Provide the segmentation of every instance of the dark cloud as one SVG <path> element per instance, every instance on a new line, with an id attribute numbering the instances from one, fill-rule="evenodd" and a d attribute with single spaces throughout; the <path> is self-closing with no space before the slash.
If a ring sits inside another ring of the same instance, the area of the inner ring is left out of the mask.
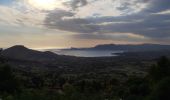
<path id="1" fill-rule="evenodd" d="M 64 31 L 77 32 L 87 33 L 90 32 L 95 32 L 98 28 L 98 26 L 94 25 L 88 25 L 90 22 L 88 20 L 84 19 L 64 19 L 64 17 L 70 17 L 74 15 L 75 14 L 67 11 L 61 10 L 55 10 L 52 12 L 50 12 L 45 21 L 45 25 L 50 28 L 64 30 Z"/>
<path id="2" fill-rule="evenodd" d="M 170 9 L 170 5 L 168 4 L 170 4 L 170 0 L 163 0 L 165 1 L 159 0 L 150 0 L 151 3 L 150 3 L 149 7 L 144 10 L 144 12 L 153 13 L 160 12 L 165 10 Z"/>
<path id="3" fill-rule="evenodd" d="M 136 23 L 135 20 L 130 23 L 111 24 L 107 25 L 100 25 L 100 27 L 104 28 L 102 29 L 102 33 L 117 33 L 115 32 L 124 33 L 128 33 L 126 32 L 134 33 L 142 35 L 149 37 L 156 38 L 161 38 L 169 36 L 170 38 L 170 22 L 168 20 L 170 19 L 170 15 L 151 15 L 149 16 L 148 16 L 144 18 L 138 19 L 136 17 Z"/>
<path id="4" fill-rule="evenodd" d="M 73 0 L 71 4 L 72 8 L 75 9 L 78 7 L 84 6 L 88 4 L 87 0 Z"/>
<path id="5" fill-rule="evenodd" d="M 161 38 L 165 38 L 170 37 L 170 15 L 168 14 L 153 14 L 156 13 L 161 12 L 166 10 L 170 10 L 170 0 L 163 0 L 165 1 L 159 0 L 139 0 L 135 2 L 137 3 L 144 2 L 150 3 L 147 8 L 142 11 L 139 12 L 131 15 L 114 17 L 114 16 L 105 17 L 107 16 L 100 17 L 86 18 L 74 18 L 74 13 L 69 12 L 61 10 L 55 10 L 51 12 L 49 12 L 45 21 L 45 25 L 50 28 L 57 29 L 65 31 L 81 33 L 85 33 L 84 34 L 80 36 L 85 37 L 89 36 L 93 37 L 97 36 L 104 37 L 104 35 L 102 34 L 113 33 L 111 34 L 120 33 L 118 34 L 132 33 L 146 37 L 156 39 Z M 78 7 L 77 5 L 82 2 L 82 5 L 86 5 L 88 1 L 84 0 L 74 0 L 75 3 L 71 5 L 75 8 Z M 127 10 L 128 3 L 127 2 L 120 7 L 117 9 L 123 10 Z M 90 35 L 93 34 L 97 34 L 95 33 L 100 34 L 102 35 Z M 66 18 L 65 20 L 65 17 L 73 17 L 71 18 Z"/>
<path id="6" fill-rule="evenodd" d="M 65 5 L 72 8 L 74 10 L 75 10 L 80 7 L 84 6 L 88 4 L 88 1 L 86 0 L 73 0 L 65 2 L 64 1 L 64 5 Z"/>

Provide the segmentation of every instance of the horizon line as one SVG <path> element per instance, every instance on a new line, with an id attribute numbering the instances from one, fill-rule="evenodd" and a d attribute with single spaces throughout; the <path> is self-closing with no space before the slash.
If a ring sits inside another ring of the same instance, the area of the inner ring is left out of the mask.
<path id="1" fill-rule="evenodd" d="M 146 44 L 153 45 L 170 45 L 170 44 L 166 44 L 156 43 L 135 43 L 137 44 L 129 43 L 118 43 L 120 44 L 113 43 L 110 43 L 106 44 L 98 44 L 93 46 L 83 47 L 59 47 L 55 46 L 43 47 L 32 47 L 25 45 L 17 45 L 17 44 L 12 46 L 4 47 L 0 47 L 0 49 L 5 49 L 15 46 L 23 46 L 27 48 L 29 48 L 35 50 L 41 50 L 39 51 L 43 50 L 41 51 L 45 50 L 56 49 L 60 50 L 58 49 L 65 49 L 78 48 L 90 48 L 100 45 L 148 45 Z"/>

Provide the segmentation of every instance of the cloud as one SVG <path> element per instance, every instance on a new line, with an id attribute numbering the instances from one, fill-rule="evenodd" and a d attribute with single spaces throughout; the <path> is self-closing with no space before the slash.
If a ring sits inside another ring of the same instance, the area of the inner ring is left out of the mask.
<path id="1" fill-rule="evenodd" d="M 170 15 L 170 9 L 166 10 L 160 12 L 154 13 L 152 14 L 164 15 Z"/>
<path id="2" fill-rule="evenodd" d="M 150 39 L 140 35 L 137 35 L 132 33 L 128 33 L 120 34 L 122 33 L 117 33 L 111 34 L 113 33 L 104 34 L 100 34 L 94 33 L 96 34 L 76 34 L 71 36 L 74 38 L 85 39 L 89 39 L 94 40 L 92 39 L 106 40 L 110 40 L 119 41 L 117 40 L 121 41 L 125 41 L 138 42 L 147 41 Z"/>
<path id="3" fill-rule="evenodd" d="M 43 21 L 45 18 L 46 13 L 45 15 L 45 13 L 34 10 L 33 12 L 31 9 L 26 9 L 23 11 L 24 10 L 20 8 L 16 8 L 17 5 L 12 6 L 12 7 L 0 5 L 0 21 L 1 25 L 3 23 L 4 25 L 19 26 L 37 27 L 43 27 Z"/>
<path id="4" fill-rule="evenodd" d="M 44 22 L 46 27 L 54 29 L 59 29 L 59 30 L 75 32 L 80 33 L 78 34 L 84 33 L 89 34 L 89 36 L 96 33 L 104 35 L 109 33 L 116 34 L 118 33 L 121 34 L 131 33 L 142 36 L 155 39 L 159 38 L 163 38 L 170 37 L 170 15 L 166 14 L 152 14 L 166 11 L 170 9 L 169 2 L 170 4 L 170 0 L 165 0 L 167 1 L 163 2 L 160 0 L 133 0 L 130 2 L 131 1 L 125 2 L 119 2 L 123 5 L 117 7 L 118 10 L 123 11 L 127 11 L 132 10 L 133 7 L 137 8 L 146 3 L 147 3 L 147 7 L 143 8 L 143 10 L 136 12 L 138 13 L 133 13 L 128 15 L 116 16 L 110 16 L 104 15 L 104 14 L 98 17 L 89 17 L 81 18 L 75 17 L 76 13 L 72 13 L 64 11 L 57 11 L 49 12 Z M 116 0 L 111 2 L 116 3 L 119 1 Z M 63 15 L 58 18 L 58 17 L 61 13 Z M 107 5 L 103 6 L 107 8 Z M 86 9 L 85 7 L 82 8 Z M 66 19 L 63 18 L 67 17 L 66 18 Z M 97 1 L 100 2 L 102 1 Z"/>
<path id="5" fill-rule="evenodd" d="M 150 7 L 146 9 L 146 11 L 151 12 L 155 13 L 153 12 L 159 12 L 164 11 L 168 9 L 170 9 L 169 2 L 170 4 L 170 0 L 164 0 L 166 1 L 158 0 L 150 0 L 151 2 Z"/>
<path id="6" fill-rule="evenodd" d="M 57 29 L 65 31 L 78 32 L 83 32 L 87 33 L 88 32 L 92 32 L 98 29 L 97 28 L 95 25 L 86 25 L 89 24 L 89 21 L 85 19 L 77 19 L 79 18 L 73 19 L 68 19 L 66 18 L 65 20 L 65 17 L 70 17 L 74 16 L 74 13 L 68 12 L 69 11 L 60 10 L 56 9 L 56 10 L 50 12 L 47 16 L 46 20 L 44 22 L 46 27 L 54 29 Z"/>
<path id="7" fill-rule="evenodd" d="M 72 0 L 70 5 L 74 11 L 76 9 L 79 7 L 80 7 L 84 6 L 88 4 L 88 1 L 86 0 Z"/>
<path id="8" fill-rule="evenodd" d="M 34 6 L 28 3 L 28 0 L 17 0 L 15 3 L 14 1 L 8 5 L 7 1 L 0 1 L 0 32 L 3 33 L 10 33 L 14 32 L 15 33 L 19 32 L 19 33 L 23 32 L 25 34 L 37 33 L 46 34 L 42 32 L 46 29 L 48 34 L 50 34 L 51 30 L 55 30 L 51 33 L 56 34 L 62 33 L 70 35 L 75 34 L 69 38 L 78 39 L 95 39 L 102 40 L 131 41 L 135 42 L 150 41 L 154 42 L 159 41 L 169 42 L 170 34 L 170 5 L 169 7 L 170 0 L 127 0 L 129 1 L 123 0 L 57 0 L 57 6 L 52 9 L 38 9 Z"/>

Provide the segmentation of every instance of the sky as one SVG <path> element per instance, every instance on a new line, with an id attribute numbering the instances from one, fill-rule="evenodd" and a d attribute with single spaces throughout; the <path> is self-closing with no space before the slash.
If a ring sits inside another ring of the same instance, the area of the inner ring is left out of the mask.
<path id="1" fill-rule="evenodd" d="M 166 44 L 170 44 L 170 0 L 0 0 L 0 47 L 7 47 L 15 45 L 24 45 L 31 48 L 41 49 L 58 48 L 83 47 L 90 47 L 94 46 L 98 44 L 139 44 L 143 43 Z"/>

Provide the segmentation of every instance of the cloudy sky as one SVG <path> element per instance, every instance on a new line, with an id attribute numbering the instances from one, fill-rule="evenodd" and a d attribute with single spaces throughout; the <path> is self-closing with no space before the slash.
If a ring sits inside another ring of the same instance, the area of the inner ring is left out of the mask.
<path id="1" fill-rule="evenodd" d="M 25 45 L 31 48 L 57 48 L 80 47 L 86 47 L 93 46 L 97 44 L 105 44 L 109 43 L 122 44 L 128 44 L 151 43 L 170 44 L 170 0 L 0 0 L 0 47 L 7 47 L 18 44 Z"/>

